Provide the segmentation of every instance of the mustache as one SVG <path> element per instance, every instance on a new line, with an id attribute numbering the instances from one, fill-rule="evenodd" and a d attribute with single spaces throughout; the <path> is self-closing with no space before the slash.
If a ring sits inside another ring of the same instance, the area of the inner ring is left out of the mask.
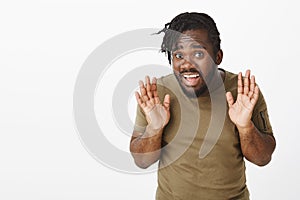
<path id="1" fill-rule="evenodd" d="M 201 76 L 203 76 L 202 72 L 201 71 L 196 69 L 197 68 L 191 68 L 189 69 L 183 69 L 179 71 L 179 74 L 182 75 L 186 73 L 197 73 Z"/>

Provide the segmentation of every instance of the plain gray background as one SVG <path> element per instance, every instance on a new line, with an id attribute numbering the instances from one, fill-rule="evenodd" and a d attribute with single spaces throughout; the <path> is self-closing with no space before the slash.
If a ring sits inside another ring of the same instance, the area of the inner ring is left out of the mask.
<path id="1" fill-rule="evenodd" d="M 298 181 L 300 177 L 298 173 L 300 159 L 297 153 L 300 148 L 298 144 L 299 102 L 300 97 L 298 88 L 299 74 L 298 60 L 299 56 L 300 15 L 297 1 L 253 1 L 215 1 L 188 0 L 144 1 L 137 0 L 121 1 L 111 0 L 106 2 L 91 0 L 16 1 L 0 2 L 0 54 L 0 89 L 1 93 L 0 116 L 0 199 L 28 199 L 32 200 L 49 199 L 89 199 L 153 199 L 156 187 L 156 174 L 134 175 L 120 173 L 105 167 L 92 158 L 82 145 L 75 128 L 72 107 L 74 84 L 82 64 L 91 52 L 103 42 L 115 35 L 128 31 L 141 28 L 161 28 L 175 16 L 182 12 L 189 11 L 206 12 L 214 18 L 221 34 L 224 57 L 221 67 L 236 73 L 251 68 L 267 101 L 271 121 L 277 141 L 277 147 L 272 161 L 267 167 L 259 168 L 247 162 L 247 171 L 248 185 L 252 199 L 297 199 L 299 186 Z M 118 139 L 117 135 L 109 138 L 122 149 L 126 149 L 130 138 L 123 135 Z M 139 60 L 137 55 L 132 65 L 149 64 L 148 60 Z M 129 113 L 134 113 L 134 101 L 129 102 Z M 105 87 L 107 91 L 115 89 L 106 81 Z M 115 85 L 120 77 L 116 76 L 111 84 Z M 116 129 L 112 122 L 107 125 L 112 130 Z M 166 59 L 163 55 L 159 55 L 164 63 Z"/>

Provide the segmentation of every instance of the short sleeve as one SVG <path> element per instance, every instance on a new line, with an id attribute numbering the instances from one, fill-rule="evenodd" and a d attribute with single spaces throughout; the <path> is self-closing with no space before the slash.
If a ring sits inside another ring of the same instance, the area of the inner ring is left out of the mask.
<path id="1" fill-rule="evenodd" d="M 263 94 L 260 91 L 258 102 L 257 102 L 253 112 L 252 119 L 253 122 L 256 127 L 260 132 L 273 135 L 273 132 L 269 117 L 267 107 Z"/>

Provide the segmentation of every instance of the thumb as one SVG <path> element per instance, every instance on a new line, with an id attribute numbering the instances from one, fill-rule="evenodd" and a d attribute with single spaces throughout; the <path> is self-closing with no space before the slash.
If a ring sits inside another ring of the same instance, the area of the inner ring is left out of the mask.
<path id="1" fill-rule="evenodd" d="M 168 111 L 170 107 L 170 95 L 168 94 L 166 94 L 164 98 L 163 105 Z"/>

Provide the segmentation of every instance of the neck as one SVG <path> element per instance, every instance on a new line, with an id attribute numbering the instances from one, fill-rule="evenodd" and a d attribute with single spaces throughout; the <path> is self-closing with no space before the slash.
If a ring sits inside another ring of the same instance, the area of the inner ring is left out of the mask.
<path id="1" fill-rule="evenodd" d="M 225 72 L 222 70 L 217 68 L 213 73 L 211 77 L 212 77 L 211 80 L 207 81 L 207 89 L 202 93 L 197 97 L 199 97 L 208 96 L 210 92 L 212 92 L 219 88 L 224 82 L 225 78 Z"/>

